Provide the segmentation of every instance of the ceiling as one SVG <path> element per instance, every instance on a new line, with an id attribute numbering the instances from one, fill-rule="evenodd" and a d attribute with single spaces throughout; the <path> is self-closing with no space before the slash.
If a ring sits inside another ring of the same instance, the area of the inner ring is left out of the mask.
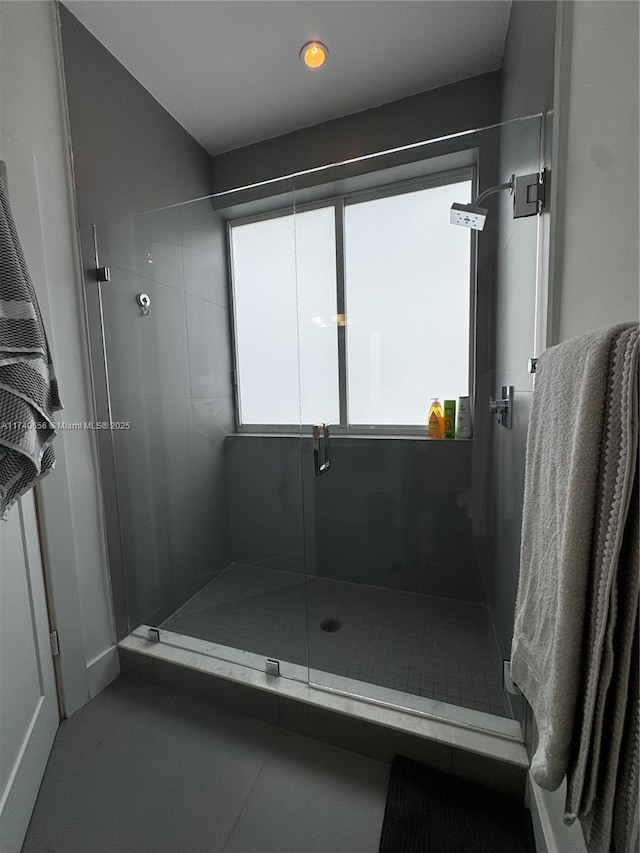
<path id="1" fill-rule="evenodd" d="M 65 5 L 202 146 L 213 155 L 500 68 L 511 5 L 510 0 L 64 0 Z M 312 38 L 326 43 L 330 56 L 324 68 L 311 72 L 299 60 L 299 49 Z"/>

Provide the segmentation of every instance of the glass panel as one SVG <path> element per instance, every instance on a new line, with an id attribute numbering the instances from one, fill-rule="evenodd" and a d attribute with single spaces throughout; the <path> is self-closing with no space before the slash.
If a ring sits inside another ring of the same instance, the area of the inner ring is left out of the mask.
<path id="1" fill-rule="evenodd" d="M 525 366 L 534 349 L 539 273 L 539 218 L 512 219 L 512 198 L 504 189 L 484 202 L 489 214 L 482 233 L 449 224 L 448 208 L 512 177 L 541 169 L 541 116 L 414 146 L 268 184 L 101 225 L 96 229 L 100 263 L 111 267 L 112 278 L 90 298 L 93 352 L 105 353 L 106 383 L 97 394 L 98 416 L 126 427 L 99 433 L 111 564 L 123 563 L 129 628 L 160 626 L 162 640 L 264 670 L 267 657 L 279 660 L 284 675 L 517 738 L 520 706 L 502 690 L 502 659 L 509 655 L 518 566 L 526 433 L 533 381 Z M 430 396 L 468 396 L 473 430 L 472 438 L 429 439 L 424 426 Z M 499 397 L 502 384 L 515 386 L 513 429 L 505 430 L 489 412 L 489 397 Z M 310 426 L 331 423 L 331 440 L 312 440 Z M 148 295 L 148 314 L 136 299 Z"/>
<path id="2" fill-rule="evenodd" d="M 337 423 L 339 418 L 338 350 L 336 330 L 337 314 L 335 225 L 334 207 L 325 207 L 313 211 L 296 212 L 295 235 L 295 256 L 298 311 L 300 384 L 302 423 L 306 425 L 320 422 Z"/>
<path id="3" fill-rule="evenodd" d="M 347 328 L 348 420 L 352 424 L 424 426 L 430 397 L 455 398 L 468 395 L 469 373 L 469 324 L 471 293 L 471 235 L 468 229 L 450 227 L 449 211 L 453 202 L 471 202 L 471 180 L 346 205 L 345 212 L 344 258 L 346 307 L 349 320 Z"/>
<path id="4" fill-rule="evenodd" d="M 232 226 L 231 239 L 237 359 L 238 363 L 240 424 L 298 424 L 300 419 L 308 424 L 327 417 L 334 421 L 338 419 L 337 344 L 335 333 L 331 334 L 330 324 L 335 325 L 336 310 L 335 222 L 333 206 L 298 214 L 295 230 L 293 215 L 283 215 Z M 300 395 L 299 369 L 304 378 L 302 399 Z M 296 281 L 296 254 L 299 259 L 299 274 Z M 297 313 L 306 320 L 298 326 Z"/>
<path id="5" fill-rule="evenodd" d="M 99 402 L 106 418 L 126 426 L 101 437 L 103 458 L 111 452 L 116 475 L 111 494 L 106 494 L 111 553 L 120 552 L 124 568 L 129 630 L 148 625 L 161 628 L 161 640 L 265 670 L 265 658 L 283 658 L 282 675 L 307 679 L 301 480 L 298 428 L 276 445 L 262 436 L 238 435 L 234 383 L 234 345 L 228 265 L 228 223 L 250 214 L 261 199 L 232 193 L 102 224 L 96 228 L 100 262 L 111 268 L 111 281 L 99 286 L 109 393 Z M 300 423 L 296 345 L 295 286 L 292 250 L 288 277 L 286 255 L 280 257 L 280 270 L 293 294 L 293 314 L 280 311 L 278 333 L 293 341 L 293 358 L 289 352 L 287 381 L 291 399 L 287 413 L 292 425 Z M 275 280 L 256 277 L 256 270 L 264 272 L 264 255 L 258 246 L 249 246 L 242 262 L 257 295 Z M 292 211 L 290 184 L 283 182 L 269 188 L 278 208 Z M 258 333 L 245 342 L 245 352 L 263 359 L 270 346 Z M 289 643 L 285 649 L 273 629 L 280 619 L 286 626 Z M 149 298 L 146 313 L 139 300 L 142 294 Z M 283 217 L 293 234 L 291 212 Z"/>
<path id="6" fill-rule="evenodd" d="M 468 203 L 485 189 L 540 168 L 541 120 L 536 117 L 340 167 L 296 178 L 296 205 L 321 204 L 323 195 L 337 199 L 338 223 L 336 245 L 338 305 L 344 304 L 337 371 L 346 377 L 343 422 L 330 439 L 330 469 L 315 477 L 311 439 L 303 437 L 309 667 L 310 682 L 517 738 L 521 735 L 518 703 L 502 689 L 502 659 L 508 657 L 517 584 L 524 449 L 532 379 L 526 371 L 534 340 L 538 217 L 513 220 L 513 197 L 505 189 L 485 199 L 488 216 L 483 232 L 450 224 L 451 203 Z M 471 438 L 430 439 L 424 429 L 430 396 L 452 399 L 469 396 L 473 429 Z M 489 397 L 499 397 L 502 384 L 515 386 L 514 428 L 506 431 L 489 412 Z"/>

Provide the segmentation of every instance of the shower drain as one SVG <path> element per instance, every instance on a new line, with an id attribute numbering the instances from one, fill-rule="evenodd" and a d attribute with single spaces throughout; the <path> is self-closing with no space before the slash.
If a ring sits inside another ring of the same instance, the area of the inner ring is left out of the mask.
<path id="1" fill-rule="evenodd" d="M 326 632 L 334 632 L 338 631 L 341 627 L 341 622 L 334 618 L 327 618 L 322 620 L 320 624 L 321 629 Z"/>

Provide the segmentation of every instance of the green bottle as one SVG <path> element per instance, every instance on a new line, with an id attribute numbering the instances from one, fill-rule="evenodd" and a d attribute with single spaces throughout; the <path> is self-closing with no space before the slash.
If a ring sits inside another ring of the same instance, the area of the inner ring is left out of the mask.
<path id="1" fill-rule="evenodd" d="M 444 434 L 445 438 L 455 438 L 455 424 L 456 402 L 455 400 L 444 400 L 444 411 L 445 427 Z"/>

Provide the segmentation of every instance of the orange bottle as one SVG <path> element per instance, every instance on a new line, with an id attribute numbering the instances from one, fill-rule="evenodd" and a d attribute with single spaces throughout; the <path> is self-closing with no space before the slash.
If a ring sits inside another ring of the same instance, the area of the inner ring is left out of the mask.
<path id="1" fill-rule="evenodd" d="M 436 438 L 443 438 L 445 430 L 445 419 L 442 405 L 438 398 L 433 398 L 430 406 L 427 419 L 427 433 L 429 437 Z"/>

